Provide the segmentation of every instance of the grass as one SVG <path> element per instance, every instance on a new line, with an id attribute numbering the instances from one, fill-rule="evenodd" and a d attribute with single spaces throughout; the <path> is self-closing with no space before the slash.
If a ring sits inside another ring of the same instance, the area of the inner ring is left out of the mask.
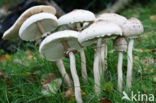
<path id="1" fill-rule="evenodd" d="M 3 72 L 5 76 L 10 79 L 5 79 L 0 76 L 0 103 L 75 103 L 75 100 L 67 100 L 64 96 L 64 92 L 69 88 L 62 85 L 60 89 L 56 95 L 52 95 L 49 97 L 42 95 L 41 91 L 42 87 L 41 82 L 41 78 L 43 74 L 54 73 L 59 77 L 61 77 L 55 64 L 44 59 L 40 56 L 38 52 L 38 48 L 29 43 L 28 47 L 26 43 L 25 50 L 19 49 L 15 54 L 7 55 L 5 60 L 0 62 L 0 72 Z M 153 22 L 149 17 L 156 14 L 156 1 L 151 2 L 153 3 L 148 4 L 144 7 L 145 6 L 135 5 L 129 7 L 129 8 L 122 11 L 119 13 L 129 18 L 133 16 L 139 18 L 142 22 L 144 26 L 145 30 L 144 35 L 142 35 L 137 39 L 135 40 L 134 58 L 133 83 L 131 90 L 135 93 L 139 92 L 145 94 L 156 94 L 156 82 L 152 81 L 152 77 L 156 75 L 156 34 L 156 22 Z M 101 83 L 101 93 L 100 98 L 106 98 L 112 101 L 112 103 L 141 103 L 139 102 L 133 102 L 121 100 L 123 94 L 117 91 L 117 60 L 118 56 L 117 53 L 113 52 L 113 44 L 111 40 L 109 43 L 108 65 L 108 69 L 103 76 L 103 79 Z M 80 75 L 80 58 L 79 54 L 76 54 L 77 70 L 80 78 L 82 91 L 85 92 L 85 96 L 83 96 L 84 103 L 99 103 L 98 97 L 94 94 L 94 85 L 93 70 L 94 48 L 90 47 L 85 48 L 87 60 L 87 67 L 89 76 L 88 78 L 89 82 L 87 84 L 83 83 L 82 79 Z M 126 53 L 124 56 L 124 63 L 123 67 L 124 77 L 126 79 L 126 72 L 127 64 Z M 64 58 L 64 63 L 69 74 L 70 73 L 69 66 L 69 60 Z M 124 78 L 124 90 L 130 95 L 130 92 L 127 91 L 125 87 L 126 82 Z M 29 50 L 30 46 L 31 46 L 33 53 L 30 53 Z M 2 52 L 1 55 L 6 53 Z"/>

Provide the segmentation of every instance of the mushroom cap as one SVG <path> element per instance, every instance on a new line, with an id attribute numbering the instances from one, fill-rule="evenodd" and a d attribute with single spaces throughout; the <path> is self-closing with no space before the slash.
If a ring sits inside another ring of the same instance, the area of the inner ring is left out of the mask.
<path id="1" fill-rule="evenodd" d="M 3 39 L 8 40 L 15 38 L 18 36 L 19 29 L 20 27 L 26 19 L 33 15 L 38 13 L 45 12 L 50 13 L 55 15 L 56 13 L 56 11 L 54 7 L 50 6 L 47 6 L 41 5 L 39 6 L 35 6 L 28 9 L 23 13 L 21 15 L 16 21 L 13 25 L 14 26 L 11 26 L 8 30 L 4 32 L 3 37 Z"/>
<path id="2" fill-rule="evenodd" d="M 141 21 L 136 18 L 133 17 L 129 19 L 122 25 L 123 36 L 128 37 L 136 37 L 142 33 L 143 33 L 144 29 L 142 24 Z"/>
<path id="3" fill-rule="evenodd" d="M 38 13 L 40 14 L 36 14 L 27 19 L 22 25 L 19 31 L 19 35 L 22 40 L 31 41 L 37 40 L 37 39 L 41 38 L 41 37 L 43 34 L 53 30 L 56 29 L 57 25 L 58 27 L 57 19 L 53 14 L 47 13 Z M 41 32 L 40 29 L 40 27 L 39 29 L 37 22 L 38 23 L 43 27 L 41 28 L 45 31 Z"/>
<path id="4" fill-rule="evenodd" d="M 91 12 L 87 10 L 75 9 L 77 10 L 74 10 L 60 17 L 58 20 L 59 25 L 71 24 L 79 22 L 85 22 L 94 21 L 95 20 L 95 16 L 94 13 Z"/>
<path id="5" fill-rule="evenodd" d="M 114 41 L 114 45 L 115 51 L 120 52 L 126 52 L 127 50 L 127 42 L 125 38 L 123 37 L 117 37 Z"/>
<path id="6" fill-rule="evenodd" d="M 65 31 L 60 31 L 52 34 L 47 37 L 42 41 L 40 45 L 39 50 L 42 56 L 46 58 L 47 60 L 51 61 L 55 61 L 61 59 L 65 56 L 65 52 L 68 52 L 62 44 L 62 41 L 66 41 L 66 44 L 67 42 L 69 46 L 68 50 L 70 51 L 71 50 L 80 50 L 81 48 L 81 46 L 80 46 L 78 41 L 77 38 L 79 34 L 80 33 L 75 31 L 69 30 L 63 30 Z"/>
<path id="7" fill-rule="evenodd" d="M 112 22 L 120 26 L 124 24 L 125 21 L 126 23 L 127 19 L 126 17 L 125 19 L 125 17 L 115 13 L 104 13 L 100 15 L 96 18 L 96 21 L 101 20 Z"/>
<path id="8" fill-rule="evenodd" d="M 118 36 L 121 36 L 122 35 L 122 31 L 120 27 L 117 25 L 113 23 L 104 21 L 98 21 L 96 22 L 91 25 L 86 29 L 82 31 L 78 37 L 79 42 L 84 46 L 88 46 L 93 44 L 96 43 L 97 43 L 98 38 L 102 38 L 106 40 L 106 39 L 110 39 L 115 38 Z"/>

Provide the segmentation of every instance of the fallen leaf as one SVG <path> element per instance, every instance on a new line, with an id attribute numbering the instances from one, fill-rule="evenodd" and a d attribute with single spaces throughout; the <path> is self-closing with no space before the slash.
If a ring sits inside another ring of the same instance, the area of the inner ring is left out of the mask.
<path id="1" fill-rule="evenodd" d="M 51 79 L 49 78 L 45 80 L 42 80 L 41 83 L 43 85 L 45 85 L 51 82 Z"/>
<path id="2" fill-rule="evenodd" d="M 41 90 L 42 94 L 49 96 L 49 95 L 56 94 L 60 88 L 60 87 L 62 83 L 62 79 L 58 78 L 59 79 L 56 79 L 52 81 L 50 82 L 52 83 L 48 83 L 44 85 L 43 84 L 42 91 Z"/>
<path id="3" fill-rule="evenodd" d="M 74 92 L 72 88 L 69 88 L 65 93 L 65 97 L 70 98 L 68 97 L 73 97 L 74 96 Z"/>
<path id="4" fill-rule="evenodd" d="M 69 101 L 75 101 L 75 97 L 74 90 L 71 88 L 69 88 L 65 93 L 65 98 Z"/>
<path id="5" fill-rule="evenodd" d="M 48 74 L 43 74 L 41 78 L 41 84 L 44 85 L 51 82 L 51 81 L 56 79 L 57 78 L 55 74 L 54 73 L 50 73 Z"/>
<path id="6" fill-rule="evenodd" d="M 112 101 L 105 98 L 101 98 L 100 101 L 102 103 L 112 103 Z"/>

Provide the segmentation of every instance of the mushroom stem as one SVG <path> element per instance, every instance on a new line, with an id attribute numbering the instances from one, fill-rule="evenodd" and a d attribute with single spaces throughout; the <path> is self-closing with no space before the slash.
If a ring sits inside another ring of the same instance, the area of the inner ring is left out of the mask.
<path id="1" fill-rule="evenodd" d="M 39 21 L 37 22 L 36 23 L 36 24 L 38 28 L 40 33 L 43 34 L 45 33 L 45 29 L 44 28 Z M 35 45 L 40 44 L 42 40 L 41 39 L 40 37 L 38 40 L 37 39 Z M 43 36 L 39 35 L 40 36 L 42 37 Z"/>
<path id="2" fill-rule="evenodd" d="M 66 70 L 63 63 L 62 59 L 61 59 L 57 61 L 56 60 L 56 64 L 59 70 L 59 71 L 64 79 L 65 83 L 68 87 L 71 87 L 72 86 L 72 82 L 67 72 L 66 71 Z"/>
<path id="3" fill-rule="evenodd" d="M 88 77 L 87 74 L 86 64 L 86 60 L 85 53 L 83 49 L 80 50 L 81 62 L 81 66 L 82 70 L 81 71 L 82 77 L 85 82 L 88 82 L 87 77 Z"/>
<path id="4" fill-rule="evenodd" d="M 76 27 L 79 32 L 80 30 L 81 32 L 82 28 L 80 23 L 76 23 Z"/>
<path id="5" fill-rule="evenodd" d="M 37 25 L 39 29 L 40 33 L 44 34 L 45 33 L 45 29 L 43 27 L 40 23 L 41 22 L 37 22 Z"/>
<path id="6" fill-rule="evenodd" d="M 75 57 L 73 53 L 74 52 L 69 52 L 70 62 L 70 68 L 72 76 L 74 83 L 75 91 L 75 95 L 77 103 L 82 103 L 82 99 L 81 94 L 80 84 L 79 80 L 76 69 Z"/>
<path id="7" fill-rule="evenodd" d="M 81 73 L 83 81 L 87 83 L 88 81 L 87 76 L 88 78 L 86 65 L 86 60 L 85 53 L 83 49 L 80 50 L 81 62 Z M 79 32 L 83 29 L 82 28 L 80 23 L 76 23 L 76 28 Z"/>
<path id="8" fill-rule="evenodd" d="M 133 67 L 132 69 L 133 65 L 133 61 L 132 52 L 134 43 L 134 39 L 130 39 L 128 47 L 128 55 L 127 53 L 128 57 L 127 55 L 128 62 L 127 66 L 128 64 L 127 69 L 127 81 L 126 79 L 127 83 L 128 84 L 126 84 L 128 89 L 131 88 L 132 75 L 132 71 Z"/>
<path id="9" fill-rule="evenodd" d="M 95 87 L 95 91 L 98 97 L 100 94 L 100 78 L 101 80 L 100 75 L 101 77 L 100 70 L 100 65 L 101 67 L 100 62 L 100 56 L 101 50 L 100 52 L 101 48 L 100 50 L 101 42 L 103 40 L 99 39 L 97 43 L 97 48 L 95 52 L 94 59 L 93 69 L 94 71 L 94 77 Z"/>
<path id="10" fill-rule="evenodd" d="M 102 72 L 106 71 L 107 67 L 107 41 L 104 41 L 101 48 L 101 56 L 102 68 Z"/>
<path id="11" fill-rule="evenodd" d="M 94 81 L 95 85 L 94 83 L 95 87 L 95 91 L 98 96 L 100 95 L 100 88 L 99 87 L 100 83 L 99 79 L 100 80 L 99 72 L 98 67 L 99 69 L 99 58 L 96 52 L 94 55 L 94 65 L 93 63 L 94 67 L 93 65 L 94 73 Z"/>
<path id="12" fill-rule="evenodd" d="M 123 58 L 123 53 L 121 52 L 119 52 L 118 57 L 118 69 L 117 67 L 118 75 L 118 88 L 120 92 L 122 92 L 122 88 L 123 74 L 122 70 Z"/>

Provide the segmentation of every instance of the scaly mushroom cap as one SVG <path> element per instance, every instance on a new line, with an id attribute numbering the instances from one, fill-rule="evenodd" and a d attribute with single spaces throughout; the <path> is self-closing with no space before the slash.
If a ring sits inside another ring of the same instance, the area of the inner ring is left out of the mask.
<path id="1" fill-rule="evenodd" d="M 46 59 L 50 61 L 54 61 L 58 60 L 62 58 L 66 55 L 66 52 L 74 50 L 80 50 L 81 48 L 77 39 L 77 38 L 79 34 L 80 33 L 75 31 L 69 30 L 64 30 L 66 31 L 62 31 L 54 33 L 45 38 L 42 42 L 40 46 L 39 50 L 42 56 L 46 58 Z M 68 49 L 67 51 L 65 46 L 64 48 L 63 42 L 65 42 L 67 45 Z"/>
<path id="2" fill-rule="evenodd" d="M 22 40 L 31 41 L 39 39 L 44 33 L 49 32 L 55 29 L 56 29 L 57 25 L 58 27 L 57 19 L 53 14 L 47 13 L 38 13 L 40 14 L 36 14 L 27 19 L 22 25 L 19 31 L 19 35 Z M 38 26 L 41 25 L 41 28 Z M 43 29 L 42 31 L 39 29 Z M 40 24 L 37 24 L 38 23 Z"/>
<path id="3" fill-rule="evenodd" d="M 50 13 L 55 15 L 56 13 L 56 11 L 54 7 L 50 6 L 47 6 L 42 5 L 38 6 L 35 6 L 28 9 L 23 13 L 22 14 L 16 21 L 13 26 L 11 26 L 8 30 L 4 32 L 3 37 L 3 39 L 8 40 L 15 38 L 18 36 L 19 29 L 20 27 L 26 19 L 33 15 L 38 13 L 45 12 Z"/>
<path id="4" fill-rule="evenodd" d="M 96 18 L 96 21 L 101 20 L 108 21 L 116 24 L 120 26 L 124 24 L 125 21 L 126 23 L 127 19 L 126 17 L 125 19 L 125 17 L 115 13 L 104 13 L 100 15 Z"/>
<path id="5" fill-rule="evenodd" d="M 91 25 L 86 29 L 82 31 L 78 37 L 79 42 L 84 46 L 88 46 L 93 44 L 96 43 L 98 42 L 96 41 L 100 38 L 107 39 L 117 38 L 115 37 L 120 36 L 122 35 L 122 31 L 120 27 L 117 25 L 110 22 L 102 21 L 98 21 L 96 22 Z"/>
<path id="6" fill-rule="evenodd" d="M 127 42 L 125 38 L 123 37 L 117 37 L 114 41 L 114 45 L 115 51 L 120 52 L 126 52 L 127 50 Z"/>
<path id="7" fill-rule="evenodd" d="M 75 9 L 77 10 L 74 10 L 62 16 L 58 19 L 59 25 L 73 24 L 74 23 L 81 22 L 85 22 L 94 21 L 95 19 L 95 15 L 91 12 L 87 10 Z"/>
<path id="8" fill-rule="evenodd" d="M 142 24 L 141 21 L 136 18 L 133 17 L 129 19 L 122 25 L 123 36 L 128 37 L 133 37 L 131 38 L 136 37 L 142 33 L 143 33 L 144 29 Z"/>

